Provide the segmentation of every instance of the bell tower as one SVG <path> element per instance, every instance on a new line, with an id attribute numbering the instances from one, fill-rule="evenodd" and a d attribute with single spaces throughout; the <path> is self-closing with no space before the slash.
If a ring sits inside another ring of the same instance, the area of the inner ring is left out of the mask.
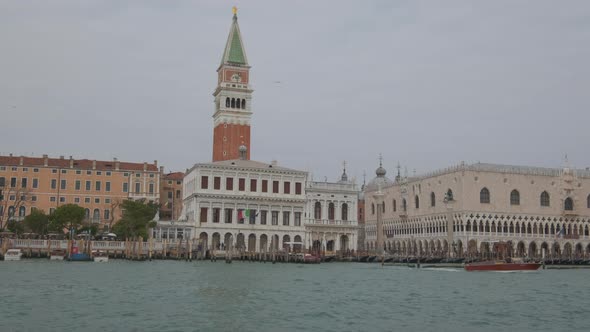
<path id="1" fill-rule="evenodd" d="M 233 17 L 229 34 L 219 68 L 217 69 L 218 75 L 218 83 L 213 95 L 215 99 L 215 111 L 213 115 L 214 123 L 213 152 L 213 162 L 240 158 L 240 146 L 246 146 L 246 154 L 245 159 L 250 160 L 250 138 L 251 100 L 252 90 L 249 83 L 249 67 L 238 23 L 236 7 L 233 7 Z"/>

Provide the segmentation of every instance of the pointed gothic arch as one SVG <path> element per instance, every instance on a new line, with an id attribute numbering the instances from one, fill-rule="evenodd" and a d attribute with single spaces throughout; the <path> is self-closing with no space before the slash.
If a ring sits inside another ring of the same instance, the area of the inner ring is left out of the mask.
<path id="1" fill-rule="evenodd" d="M 550 197 L 547 191 L 543 191 L 540 196 L 540 205 L 545 207 L 549 207 L 550 205 Z"/>
<path id="2" fill-rule="evenodd" d="M 415 197 L 415 208 L 418 209 L 419 209 L 420 204 L 419 202 L 419 198 L 417 194 Z"/>
<path id="3" fill-rule="evenodd" d="M 567 197 L 564 202 L 564 210 L 568 211 L 572 211 L 574 206 L 573 201 L 571 197 Z"/>
<path id="4" fill-rule="evenodd" d="M 436 205 L 436 200 L 435 193 L 433 192 L 431 192 L 430 197 L 431 203 L 431 207 L 435 207 Z"/>
<path id="5" fill-rule="evenodd" d="M 510 196 L 510 205 L 520 205 L 520 195 L 518 190 L 515 189 L 511 191 Z"/>
<path id="6" fill-rule="evenodd" d="M 489 190 L 485 187 L 480 190 L 480 203 L 485 204 L 489 204 L 490 202 L 490 194 Z"/>

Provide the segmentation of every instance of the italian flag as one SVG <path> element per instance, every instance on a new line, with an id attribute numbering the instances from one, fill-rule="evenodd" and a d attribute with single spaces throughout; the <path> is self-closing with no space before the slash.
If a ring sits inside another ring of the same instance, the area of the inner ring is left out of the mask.
<path id="1" fill-rule="evenodd" d="M 238 211 L 238 220 L 242 220 L 250 217 L 250 210 L 248 209 L 241 209 L 239 210 Z"/>

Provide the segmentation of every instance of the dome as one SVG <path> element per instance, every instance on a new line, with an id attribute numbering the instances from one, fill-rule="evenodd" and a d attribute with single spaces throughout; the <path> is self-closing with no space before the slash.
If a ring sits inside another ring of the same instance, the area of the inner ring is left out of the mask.
<path id="1" fill-rule="evenodd" d="M 379 189 L 380 188 L 382 189 L 390 186 L 394 184 L 394 182 L 385 176 L 387 172 L 386 172 L 385 168 L 382 167 L 382 163 L 380 161 L 380 166 L 376 169 L 375 174 L 376 172 L 376 177 L 369 182 L 365 187 L 365 191 L 375 191 Z"/>

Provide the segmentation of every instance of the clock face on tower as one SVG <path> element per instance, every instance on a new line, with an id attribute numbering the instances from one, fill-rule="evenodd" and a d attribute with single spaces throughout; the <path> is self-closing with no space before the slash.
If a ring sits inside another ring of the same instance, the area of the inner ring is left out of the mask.
<path id="1" fill-rule="evenodd" d="M 241 82 L 241 75 L 239 73 L 235 73 L 231 76 L 231 80 L 234 82 Z"/>

